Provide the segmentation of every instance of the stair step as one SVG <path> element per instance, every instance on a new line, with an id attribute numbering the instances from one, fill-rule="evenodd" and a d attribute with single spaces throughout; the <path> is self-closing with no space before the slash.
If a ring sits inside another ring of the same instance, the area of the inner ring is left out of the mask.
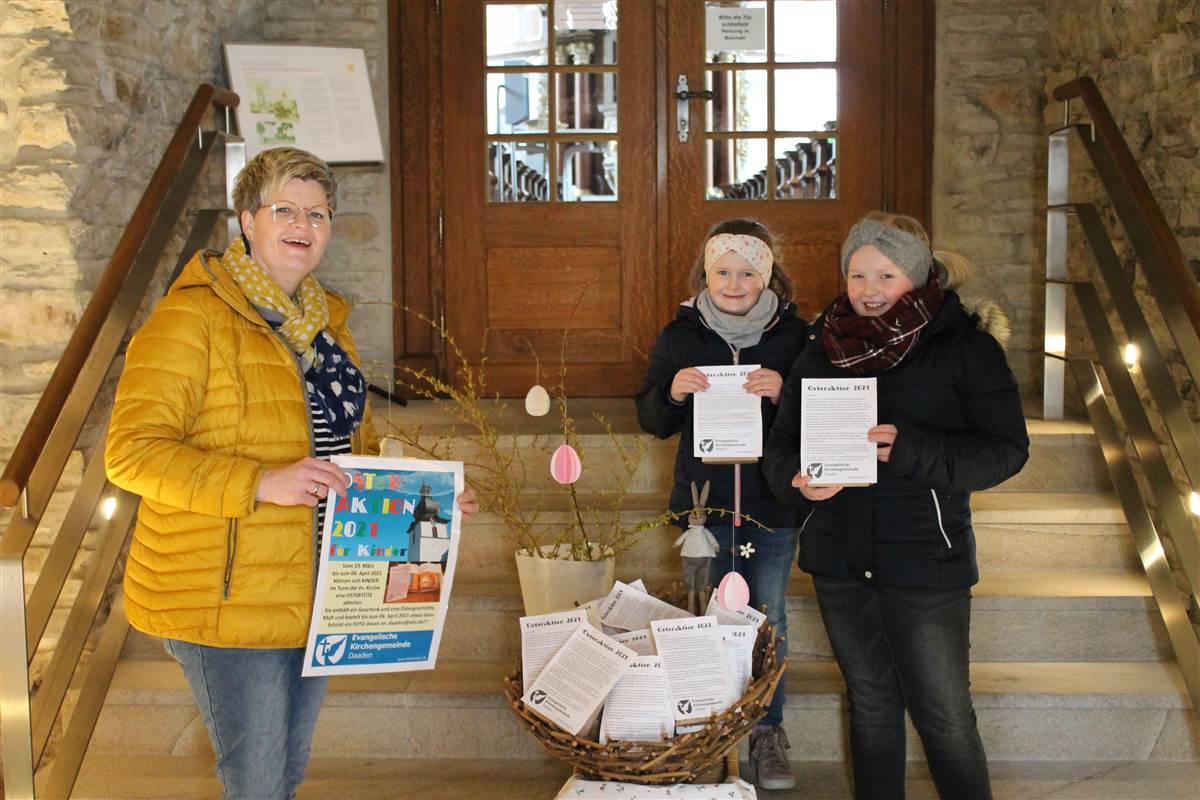
<path id="1" fill-rule="evenodd" d="M 419 797 L 423 800 L 537 800 L 553 798 L 570 773 L 567 766 L 551 761 L 368 759 L 313 758 L 298 794 L 299 800 L 360 800 Z M 1024 800 L 1034 797 L 1093 800 L 1108 798 L 1159 800 L 1194 800 L 1200 765 L 1192 762 L 992 761 L 989 766 L 995 800 Z M 220 789 L 207 756 L 90 756 L 84 762 L 74 796 L 98 800 L 200 800 L 219 796 Z M 795 761 L 798 789 L 763 794 L 773 800 L 846 800 L 852 796 L 844 761 Z M 938 797 L 924 764 L 910 764 L 907 773 L 906 796 L 914 800 L 932 800 Z"/>
<path id="2" fill-rule="evenodd" d="M 576 442 L 584 456 L 584 475 L 579 488 L 610 486 L 616 475 L 624 473 L 615 444 L 630 446 L 639 443 L 646 447 L 645 457 L 630 487 L 634 491 L 670 491 L 677 439 L 658 440 L 642 432 L 637 424 L 633 400 L 572 399 L 569 409 L 576 424 Z M 1030 457 L 1023 471 L 995 489 L 999 492 L 1022 491 L 1058 491 L 1105 492 L 1111 488 L 1100 450 L 1089 425 L 1081 422 L 1049 422 L 1028 418 L 1027 423 L 1031 438 Z M 528 417 L 520 400 L 480 403 L 487 410 L 505 406 L 496 423 L 501 449 L 514 448 L 529 455 L 527 465 L 547 464 L 551 451 L 563 442 L 562 429 L 556 412 L 540 418 Z M 428 401 L 414 401 L 406 408 L 389 409 L 385 402 L 376 408 L 376 419 L 381 420 L 380 428 L 402 430 L 417 435 L 424 446 L 443 438 L 450 448 L 447 457 L 476 461 L 478 450 L 466 440 L 453 438 L 457 432 L 468 431 Z M 532 468 L 527 476 L 530 491 L 544 491 L 556 488 L 547 469 Z M 592 416 L 598 412 L 610 422 L 611 433 Z"/>
<path id="3" fill-rule="evenodd" d="M 1200 733 L 1180 673 L 1174 663 L 1011 663 L 973 662 L 972 679 L 980 728 L 991 758 L 1002 760 L 1200 760 Z M 445 660 L 431 672 L 357 676 L 333 679 L 315 734 L 313 752 L 315 757 L 423 759 L 447 756 L 445 741 L 455 741 L 455 758 L 541 758 L 537 745 L 519 729 L 500 691 L 502 676 L 512 669 L 512 661 Z M 171 660 L 164 658 L 121 661 L 91 746 L 91 753 L 166 755 L 205 755 L 209 750 L 206 735 L 181 672 Z M 794 661 L 790 664 L 785 722 L 795 759 L 836 760 L 844 757 L 844 690 L 835 664 L 825 661 Z"/>
<path id="4" fill-rule="evenodd" d="M 985 573 L 973 593 L 972 655 L 984 661 L 1142 661 L 1170 659 L 1171 652 L 1162 623 L 1144 577 L 1132 573 L 1093 571 L 992 570 Z M 515 659 L 519 652 L 517 621 L 524 611 L 515 577 L 483 580 L 456 579 L 440 650 L 442 657 Z M 832 658 L 809 576 L 794 570 L 789 594 L 789 654 L 795 658 Z M 126 657 L 159 657 L 163 649 L 154 638 L 133 632 L 124 648 Z M 626 579 L 645 577 L 652 591 L 679 578 L 674 574 L 627 574 Z"/>
<path id="5" fill-rule="evenodd" d="M 975 495 L 972 502 L 979 561 L 984 574 L 998 567 L 1063 570 L 1082 569 L 1141 570 L 1135 549 L 1117 501 L 1112 496 L 1083 493 L 1006 493 L 986 492 Z M 514 546 L 502 521 L 495 515 L 484 511 L 466 523 L 458 561 L 459 577 L 475 579 L 496 578 L 515 575 Z M 644 531 L 618 560 L 618 569 L 632 563 L 649 572 L 678 574 L 678 549 L 673 545 L 679 530 L 673 526 Z M 521 499 L 524 507 L 539 513 L 536 531 L 547 537 L 573 524 L 574 518 L 568 507 L 568 493 L 533 493 Z M 622 504 L 622 524 L 627 527 L 658 516 L 667 508 L 666 495 L 640 492 L 627 495 Z M 585 494 L 580 501 L 586 507 L 596 501 Z"/>

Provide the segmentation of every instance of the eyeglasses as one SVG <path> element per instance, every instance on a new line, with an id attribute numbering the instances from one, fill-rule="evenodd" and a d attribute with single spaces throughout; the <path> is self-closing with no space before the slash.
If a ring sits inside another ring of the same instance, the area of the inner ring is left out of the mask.
<path id="1" fill-rule="evenodd" d="M 321 228 L 329 225 L 333 217 L 333 211 L 329 206 L 321 205 L 305 208 L 286 202 L 277 202 L 261 206 L 260 208 L 270 208 L 272 213 L 272 219 L 277 223 L 289 225 L 295 222 L 298 216 L 303 212 L 304 218 L 312 228 Z"/>

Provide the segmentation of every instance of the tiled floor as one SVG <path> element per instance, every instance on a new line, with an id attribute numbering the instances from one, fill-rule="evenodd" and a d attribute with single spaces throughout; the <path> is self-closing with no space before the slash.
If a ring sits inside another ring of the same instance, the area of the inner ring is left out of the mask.
<path id="1" fill-rule="evenodd" d="M 375 800 L 415 798 L 422 800 L 544 800 L 553 798 L 569 773 L 560 764 L 538 761 L 394 760 L 315 759 L 299 795 L 300 800 Z M 991 764 L 995 800 L 1194 800 L 1200 796 L 1200 763 L 1160 762 L 1002 762 Z M 78 800 L 148 800 L 152 798 L 183 800 L 218 798 L 220 789 L 206 760 L 176 757 L 142 758 L 109 757 L 85 762 L 74 797 Z M 762 800 L 832 800 L 851 797 L 845 764 L 838 762 L 796 763 L 799 785 L 793 792 L 760 792 Z M 912 800 L 938 798 L 923 764 L 910 764 L 907 796 Z"/>

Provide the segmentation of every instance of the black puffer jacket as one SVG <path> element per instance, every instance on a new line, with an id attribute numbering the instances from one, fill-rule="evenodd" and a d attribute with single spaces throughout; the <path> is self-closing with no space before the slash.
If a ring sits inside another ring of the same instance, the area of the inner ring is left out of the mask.
<path id="1" fill-rule="evenodd" d="M 812 503 L 790 484 L 800 467 L 801 381 L 805 378 L 844 378 L 857 376 L 831 365 L 820 340 L 824 317 L 815 322 L 805 348 L 791 369 L 765 452 L 764 470 L 776 496 L 801 512 L 800 567 L 810 573 L 832 577 L 862 577 L 890 586 L 938 589 L 965 588 L 979 581 L 969 502 L 970 492 L 991 488 L 1017 473 L 1027 460 L 1029 443 L 1018 388 L 998 341 L 978 327 L 978 317 L 967 315 L 956 293 L 947 291 L 945 304 L 921 335 L 914 349 L 899 366 L 878 374 L 878 423 L 893 423 L 899 431 L 888 463 L 878 463 L 878 482 L 870 487 L 846 488 L 827 501 Z"/>
<path id="2" fill-rule="evenodd" d="M 733 510 L 734 506 L 734 467 L 730 465 L 708 465 L 693 456 L 692 397 L 688 397 L 683 404 L 674 403 L 668 393 L 676 372 L 686 367 L 755 364 L 778 371 L 786 381 L 790 366 L 803 346 L 807 323 L 795 316 L 794 305 L 781 303 L 780 308 L 758 344 L 736 353 L 722 337 L 706 325 L 698 311 L 690 305 L 681 305 L 676 318 L 658 335 L 643 387 L 636 399 L 639 423 L 643 430 L 663 439 L 680 433 L 670 505 L 672 512 L 685 512 L 692 507 L 690 482 L 712 481 L 707 507 Z M 762 474 L 760 464 L 742 465 L 742 513 L 770 528 L 795 527 L 796 513 L 774 498 Z M 769 400 L 762 398 L 763 434 L 770 430 L 778 407 Z M 709 516 L 709 525 L 730 524 L 730 517 Z M 676 521 L 681 527 L 686 526 L 686 513 Z"/>

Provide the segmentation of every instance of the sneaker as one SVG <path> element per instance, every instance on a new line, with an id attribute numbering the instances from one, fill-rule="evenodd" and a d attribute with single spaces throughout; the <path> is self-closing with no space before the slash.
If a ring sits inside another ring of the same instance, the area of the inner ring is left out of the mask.
<path id="1" fill-rule="evenodd" d="M 782 726 L 775 725 L 758 728 L 750 734 L 749 778 L 758 788 L 768 790 L 782 790 L 794 788 L 797 783 L 786 751 L 791 748 Z"/>

